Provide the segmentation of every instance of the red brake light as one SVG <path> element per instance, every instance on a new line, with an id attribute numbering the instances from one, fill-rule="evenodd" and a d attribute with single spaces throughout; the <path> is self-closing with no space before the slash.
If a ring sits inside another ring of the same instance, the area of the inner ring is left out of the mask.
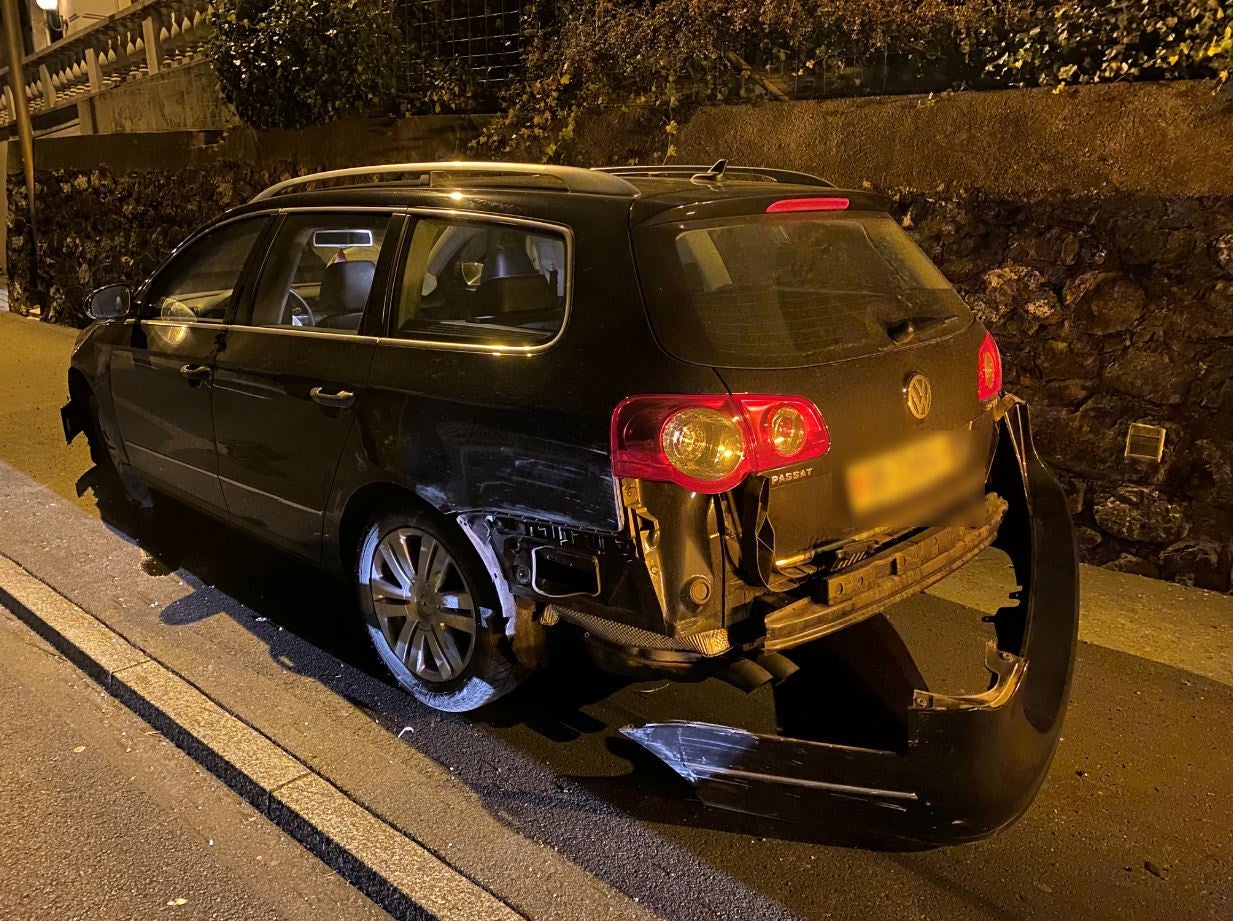
<path id="1" fill-rule="evenodd" d="M 616 476 L 670 482 L 699 493 L 714 494 L 730 490 L 751 473 L 801 462 L 825 454 L 829 447 L 829 434 L 822 416 L 812 402 L 801 397 L 741 394 L 733 395 L 649 395 L 626 398 L 614 409 L 611 422 L 612 469 Z"/>
<path id="2" fill-rule="evenodd" d="M 994 397 L 1002 390 L 1003 378 L 1000 352 L 993 336 L 987 333 L 978 351 L 978 377 L 977 394 L 980 401 L 985 401 Z"/>
<path id="3" fill-rule="evenodd" d="M 794 198 L 778 200 L 767 206 L 764 213 L 777 213 L 811 211 L 845 210 L 849 205 L 849 199 L 844 197 L 815 197 L 813 198 Z"/>

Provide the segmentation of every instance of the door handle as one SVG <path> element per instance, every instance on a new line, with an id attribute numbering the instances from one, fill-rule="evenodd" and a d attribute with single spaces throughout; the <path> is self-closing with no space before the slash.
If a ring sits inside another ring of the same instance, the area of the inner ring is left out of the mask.
<path id="1" fill-rule="evenodd" d="M 310 389 L 310 398 L 320 405 L 333 408 L 348 408 L 354 403 L 355 397 L 354 393 L 344 390 L 340 390 L 334 393 L 324 392 L 321 386 Z"/>
<path id="2" fill-rule="evenodd" d="M 209 367 L 204 365 L 195 365 L 185 364 L 179 369 L 179 373 L 189 381 L 196 382 L 204 380 L 209 377 L 211 372 Z"/>

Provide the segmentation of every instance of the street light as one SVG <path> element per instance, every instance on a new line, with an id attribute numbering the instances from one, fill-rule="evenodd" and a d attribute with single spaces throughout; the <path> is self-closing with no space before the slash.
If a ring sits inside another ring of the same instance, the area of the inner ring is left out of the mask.
<path id="1" fill-rule="evenodd" d="M 19 11 L 17 0 L 0 0 L 0 7 L 9 82 L 12 95 L 10 99 L 14 110 L 12 114 L 17 127 L 27 195 L 27 205 L 30 223 L 30 237 L 32 242 L 37 239 L 36 202 L 33 132 L 26 94 L 23 62 L 25 55 L 22 38 L 19 32 Z M 37 279 L 37 245 L 33 251 L 35 257 L 31 264 Z M 37 291 L 37 280 L 31 287 Z"/>

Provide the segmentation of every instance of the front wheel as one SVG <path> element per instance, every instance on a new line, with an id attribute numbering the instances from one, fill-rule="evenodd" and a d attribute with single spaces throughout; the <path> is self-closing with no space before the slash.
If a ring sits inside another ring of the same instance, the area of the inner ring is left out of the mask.
<path id="1" fill-rule="evenodd" d="M 467 712 L 493 701 L 517 687 L 527 673 L 515 659 L 506 637 L 494 581 L 464 536 L 448 522 L 417 509 L 379 514 L 366 529 L 357 556 L 355 576 L 359 605 L 374 649 L 401 686 L 423 703 L 439 711 Z"/>

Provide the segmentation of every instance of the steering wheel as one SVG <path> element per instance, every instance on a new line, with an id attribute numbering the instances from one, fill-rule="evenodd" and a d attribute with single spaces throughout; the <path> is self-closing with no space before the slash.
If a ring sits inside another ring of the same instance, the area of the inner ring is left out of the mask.
<path id="1" fill-rule="evenodd" d="M 297 303 L 290 305 L 289 318 L 292 325 L 301 326 L 316 326 L 316 319 L 305 299 L 293 289 L 288 288 L 288 301 L 294 298 Z"/>

